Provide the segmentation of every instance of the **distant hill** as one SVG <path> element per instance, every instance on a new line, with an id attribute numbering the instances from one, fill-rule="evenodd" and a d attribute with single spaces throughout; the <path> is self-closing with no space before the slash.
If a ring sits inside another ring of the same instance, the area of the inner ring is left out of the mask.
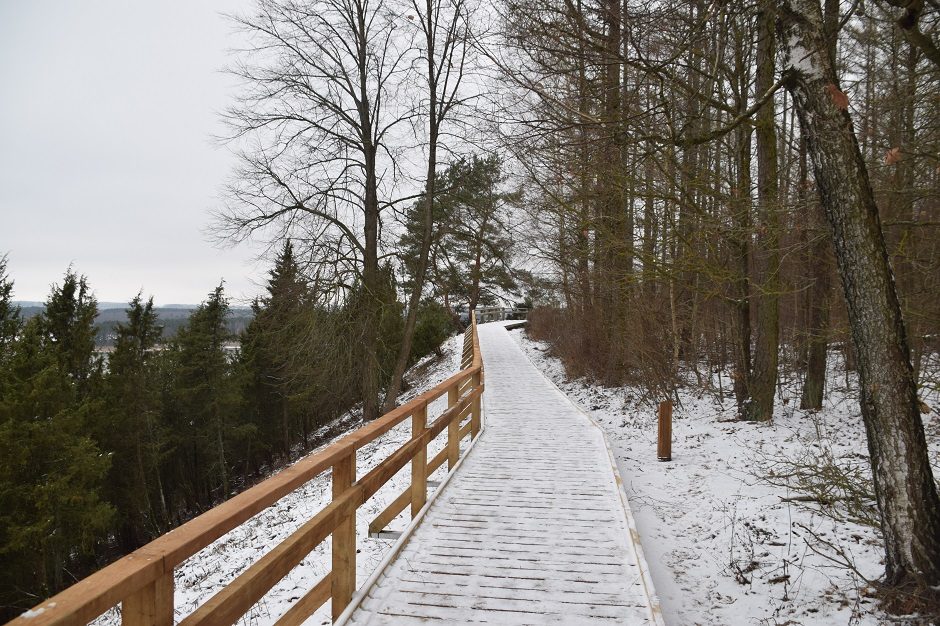
<path id="1" fill-rule="evenodd" d="M 100 347 L 112 346 L 114 342 L 116 325 L 127 320 L 126 313 L 127 303 L 106 303 L 98 303 L 99 313 L 95 321 L 97 331 L 96 344 Z M 172 338 L 186 322 L 198 305 L 174 304 L 154 308 L 160 324 L 164 327 L 164 338 Z M 242 333 L 253 317 L 252 309 L 245 307 L 231 307 L 226 324 L 228 330 L 234 334 Z M 44 304 L 40 302 L 19 301 L 14 303 L 21 307 L 21 315 L 27 319 L 44 311 Z"/>

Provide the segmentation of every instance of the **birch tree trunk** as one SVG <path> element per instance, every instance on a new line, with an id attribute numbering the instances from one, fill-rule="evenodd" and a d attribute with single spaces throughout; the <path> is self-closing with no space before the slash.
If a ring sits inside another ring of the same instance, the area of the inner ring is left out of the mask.
<path id="1" fill-rule="evenodd" d="M 838 87 L 833 59 L 827 44 L 819 0 L 780 0 L 778 7 L 778 28 L 786 59 L 784 70 L 785 84 L 794 99 L 831 232 L 850 323 L 859 374 L 861 410 L 867 433 L 875 491 L 886 549 L 886 583 L 893 586 L 912 582 L 924 586 L 940 585 L 940 502 L 929 462 L 904 324 L 877 208 L 849 114 L 847 98 Z"/>

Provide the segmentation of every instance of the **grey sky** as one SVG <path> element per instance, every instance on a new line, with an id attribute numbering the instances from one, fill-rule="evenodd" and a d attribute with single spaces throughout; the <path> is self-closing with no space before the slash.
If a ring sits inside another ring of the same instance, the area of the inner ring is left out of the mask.
<path id="1" fill-rule="evenodd" d="M 245 298 L 255 293 L 265 268 L 250 261 L 257 251 L 243 246 L 219 251 L 208 242 L 205 229 L 233 160 L 228 151 L 213 144 L 210 136 L 221 131 L 218 115 L 231 101 L 234 80 L 220 71 L 228 61 L 228 49 L 239 45 L 229 23 L 218 13 L 248 7 L 248 0 L 162 0 L 155 2 L 116 0 L 0 0 L 0 255 L 7 252 L 17 300 L 43 300 L 71 262 L 76 271 L 87 276 L 100 301 L 126 301 L 142 288 L 159 303 L 198 302 L 224 277 L 230 297 Z"/>

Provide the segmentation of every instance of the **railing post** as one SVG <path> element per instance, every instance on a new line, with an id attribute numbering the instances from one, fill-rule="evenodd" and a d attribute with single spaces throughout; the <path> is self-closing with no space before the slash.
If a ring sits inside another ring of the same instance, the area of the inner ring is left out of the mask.
<path id="1" fill-rule="evenodd" d="M 471 439 L 476 439 L 481 429 L 481 398 L 478 396 L 473 402 L 471 416 Z M 473 375 L 473 382 L 471 389 L 477 389 L 481 384 L 481 374 L 479 370 Z"/>
<path id="2" fill-rule="evenodd" d="M 331 579 L 332 595 L 332 617 L 335 622 L 351 600 L 356 584 L 356 515 L 354 511 L 339 522 L 332 534 L 332 574 Z M 355 482 L 356 466 L 356 457 L 354 451 L 339 461 L 332 467 L 332 494 L 335 501 Z"/>
<path id="3" fill-rule="evenodd" d="M 427 443 L 420 448 L 411 461 L 411 517 L 415 518 L 427 500 Z M 416 438 L 423 434 L 427 426 L 427 402 L 417 409 L 412 416 L 412 437 Z"/>
<path id="4" fill-rule="evenodd" d="M 122 626 L 172 626 L 174 622 L 174 586 L 173 571 L 166 573 L 123 600 L 121 610 Z"/>
<path id="5" fill-rule="evenodd" d="M 459 458 L 459 432 L 460 420 L 455 415 L 448 424 L 448 429 L 447 448 L 448 470 L 453 469 Z M 454 407 L 458 402 L 459 385 L 455 384 L 448 390 L 448 408 Z"/>

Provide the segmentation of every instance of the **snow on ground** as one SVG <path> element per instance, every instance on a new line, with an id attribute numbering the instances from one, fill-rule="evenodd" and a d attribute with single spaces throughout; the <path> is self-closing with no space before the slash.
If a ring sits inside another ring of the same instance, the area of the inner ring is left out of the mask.
<path id="1" fill-rule="evenodd" d="M 828 518 L 812 503 L 788 500 L 802 495 L 768 483 L 763 477 L 781 473 L 780 458 L 815 458 L 830 452 L 840 463 L 867 475 L 868 460 L 865 436 L 857 401 L 849 399 L 844 389 L 830 389 L 824 410 L 815 415 L 799 410 L 798 385 L 781 388 L 772 424 L 736 422 L 733 397 L 720 404 L 713 394 L 701 395 L 689 387 L 680 392 L 681 406 L 674 411 L 672 462 L 657 462 L 655 409 L 638 401 L 639 394 L 629 388 L 603 388 L 583 380 L 568 381 L 561 361 L 548 355 L 548 344 L 530 341 L 520 329 L 511 332 L 535 364 L 604 429 L 615 452 L 668 625 L 878 625 L 891 621 L 877 607 L 865 579 L 876 580 L 883 572 L 881 535 L 872 527 Z M 936 472 L 940 458 L 940 424 L 935 412 L 924 418 Z M 842 564 L 839 552 L 852 561 L 857 573 Z M 927 401 L 936 408 L 936 397 Z"/>
<path id="2" fill-rule="evenodd" d="M 175 570 L 175 601 L 177 621 L 189 614 L 331 502 L 331 474 L 327 472 L 285 497 L 194 555 Z M 262 625 L 271 624 L 331 569 L 330 539 L 328 539 L 311 553 L 240 620 L 239 624 Z M 367 525 L 410 484 L 410 464 L 406 466 L 357 511 L 357 585 L 362 585 L 395 541 L 368 538 Z M 447 340 L 442 348 L 444 358 L 427 357 L 414 366 L 406 377 L 413 387 L 399 399 L 403 403 L 441 382 L 459 370 L 462 345 L 462 334 Z M 410 438 L 411 420 L 405 421 L 357 453 L 357 475 L 361 476 L 387 457 Z M 329 601 L 305 623 L 310 624 L 331 624 Z M 447 397 L 429 404 L 428 421 L 432 421 L 446 409 Z M 118 610 L 114 608 L 93 623 L 101 626 L 121 623 Z M 393 530 L 403 530 L 408 522 L 409 508 L 388 526 Z M 429 459 L 442 448 L 447 431 L 429 446 Z M 439 482 L 447 472 L 445 465 L 428 478 Z"/>

